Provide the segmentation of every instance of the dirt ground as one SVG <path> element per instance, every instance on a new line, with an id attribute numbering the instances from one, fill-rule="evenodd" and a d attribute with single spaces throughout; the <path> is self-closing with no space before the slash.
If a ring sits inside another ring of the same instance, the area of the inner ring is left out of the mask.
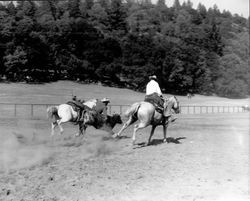
<path id="1" fill-rule="evenodd" d="M 88 128 L 85 138 L 75 138 L 73 134 L 77 131 L 77 127 L 69 124 L 64 126 L 66 132 L 62 135 L 57 134 L 53 138 L 49 138 L 49 122 L 42 120 L 0 119 L 0 201 L 108 201 L 222 201 L 245 201 L 249 199 L 249 113 L 238 114 L 180 115 L 177 121 L 168 127 L 168 143 L 162 143 L 162 127 L 157 128 L 151 146 L 144 146 L 151 128 L 141 130 L 137 136 L 137 145 L 133 147 L 131 143 L 132 127 L 128 128 L 121 139 L 112 139 L 103 131 Z M 115 131 L 119 131 L 120 125 L 115 127 Z"/>

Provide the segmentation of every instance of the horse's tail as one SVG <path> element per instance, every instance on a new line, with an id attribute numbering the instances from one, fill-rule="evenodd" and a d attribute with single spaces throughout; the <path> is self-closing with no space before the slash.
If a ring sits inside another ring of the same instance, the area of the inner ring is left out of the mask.
<path id="1" fill-rule="evenodd" d="M 59 118 L 58 113 L 58 107 L 56 106 L 51 106 L 47 108 L 47 115 L 48 119 L 50 119 L 54 122 Z"/>
<path id="2" fill-rule="evenodd" d="M 142 103 L 138 102 L 133 104 L 129 107 L 131 108 L 128 108 L 124 115 L 126 118 L 127 116 L 127 118 L 136 114 L 141 104 Z"/>

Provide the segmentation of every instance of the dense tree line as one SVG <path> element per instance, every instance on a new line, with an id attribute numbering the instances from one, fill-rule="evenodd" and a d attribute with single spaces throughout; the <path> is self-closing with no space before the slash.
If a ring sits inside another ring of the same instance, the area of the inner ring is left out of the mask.
<path id="1" fill-rule="evenodd" d="M 100 82 L 113 86 L 127 87 L 137 90 L 144 90 L 149 74 L 156 74 L 159 78 L 160 85 L 163 91 L 170 93 L 186 93 L 215 94 L 228 97 L 243 97 L 250 94 L 249 43 L 249 20 L 236 14 L 232 15 L 229 11 L 220 11 L 216 5 L 212 8 L 207 8 L 200 3 L 195 10 L 190 0 L 182 4 L 176 0 L 172 7 L 167 7 L 164 0 L 158 0 L 157 4 L 152 4 L 150 0 L 96 0 L 50 0 L 36 1 L 28 0 L 26 1 L 6 2 L 0 3 L 0 75 L 11 81 L 20 81 L 25 80 L 43 82 L 61 79 L 77 80 L 87 82 Z"/>

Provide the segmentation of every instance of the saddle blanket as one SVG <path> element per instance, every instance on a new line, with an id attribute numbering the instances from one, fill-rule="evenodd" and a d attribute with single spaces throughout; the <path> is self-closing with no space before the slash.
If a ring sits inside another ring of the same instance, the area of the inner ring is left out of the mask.
<path id="1" fill-rule="evenodd" d="M 81 103 L 76 101 L 69 101 L 65 104 L 71 105 L 69 106 L 72 106 L 73 110 L 76 111 L 82 110 L 86 107 Z"/>
<path id="2" fill-rule="evenodd" d="M 68 105 L 72 106 L 75 111 L 82 110 L 90 110 L 92 109 L 78 101 L 69 101 L 65 104 L 69 104 Z"/>
<path id="3" fill-rule="evenodd" d="M 147 102 L 148 102 L 154 105 L 157 111 L 162 114 L 164 110 L 164 100 L 155 93 L 154 93 L 150 95 L 146 95 L 144 101 Z"/>

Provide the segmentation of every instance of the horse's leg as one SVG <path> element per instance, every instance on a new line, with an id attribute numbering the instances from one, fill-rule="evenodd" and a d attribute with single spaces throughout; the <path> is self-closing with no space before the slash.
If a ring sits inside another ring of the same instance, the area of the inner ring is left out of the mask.
<path id="1" fill-rule="evenodd" d="M 65 123 L 61 120 L 58 120 L 57 123 L 60 130 L 60 134 L 63 134 L 64 130 L 62 126 L 61 127 L 61 123 Z"/>
<path id="2" fill-rule="evenodd" d="M 147 125 L 144 123 L 140 123 L 138 125 L 137 123 L 134 127 L 134 130 L 132 138 L 132 144 L 135 145 L 136 137 L 136 132 L 140 129 L 145 128 Z"/>
<path id="3" fill-rule="evenodd" d="M 151 139 L 154 133 L 156 126 L 153 125 L 151 131 L 148 141 L 147 145 L 150 145 Z"/>
<path id="4" fill-rule="evenodd" d="M 127 122 L 123 125 L 121 129 L 118 133 L 113 135 L 115 137 L 119 136 L 117 137 L 119 137 L 124 130 L 130 125 L 135 122 L 135 118 L 134 118 L 131 116 L 130 116 Z"/>
<path id="5" fill-rule="evenodd" d="M 79 125 L 79 133 L 76 134 L 76 136 L 84 135 L 82 136 L 84 136 L 86 132 L 86 128 L 87 128 L 86 124 L 85 124 L 82 122 L 80 122 Z"/>
<path id="6" fill-rule="evenodd" d="M 55 121 L 51 123 L 51 135 L 52 137 L 55 133 L 55 129 L 58 124 L 57 120 L 55 120 Z"/>
<path id="7" fill-rule="evenodd" d="M 51 125 L 51 136 L 53 136 L 55 132 L 55 128 L 57 124 L 57 122 L 52 122 Z"/>
<path id="8" fill-rule="evenodd" d="M 167 140 L 167 136 L 166 138 L 167 131 L 168 123 L 169 122 L 163 124 L 163 136 L 164 134 L 163 142 L 165 143 Z"/>

